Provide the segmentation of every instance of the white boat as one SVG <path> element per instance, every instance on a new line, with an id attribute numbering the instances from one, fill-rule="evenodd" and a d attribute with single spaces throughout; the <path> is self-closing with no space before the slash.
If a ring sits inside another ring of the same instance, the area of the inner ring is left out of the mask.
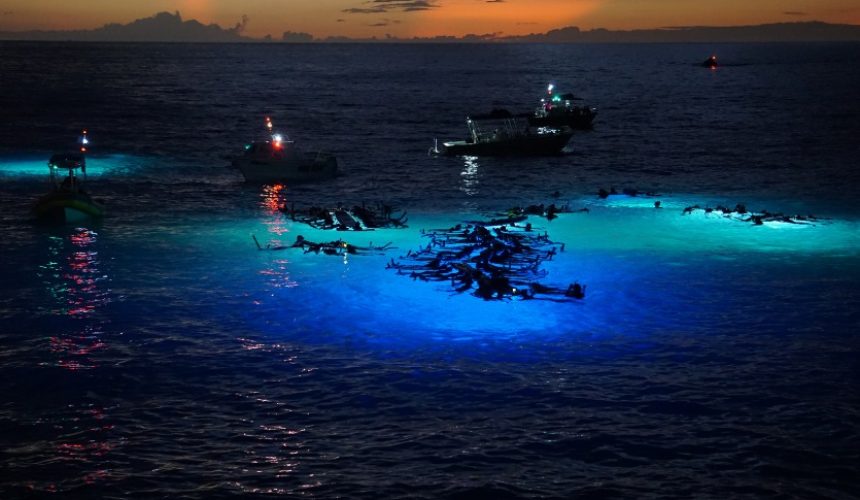
<path id="1" fill-rule="evenodd" d="M 334 177 L 337 173 L 338 165 L 336 157 L 328 153 L 321 152 L 311 153 L 303 151 L 292 141 L 274 132 L 268 140 L 256 141 L 246 145 L 244 154 L 234 159 L 231 165 L 240 170 L 247 182 L 261 183 L 276 182 L 299 182 L 320 180 Z M 266 125 L 270 134 L 272 130 L 272 121 L 267 117 Z"/>
<path id="2" fill-rule="evenodd" d="M 573 135 L 573 130 L 568 127 L 555 128 L 547 127 L 530 127 L 522 115 L 517 116 L 504 109 L 495 109 L 490 114 L 470 116 L 466 121 L 469 132 L 468 140 L 442 142 L 441 148 L 437 140 L 430 153 L 452 156 L 532 156 L 560 154 Z"/>

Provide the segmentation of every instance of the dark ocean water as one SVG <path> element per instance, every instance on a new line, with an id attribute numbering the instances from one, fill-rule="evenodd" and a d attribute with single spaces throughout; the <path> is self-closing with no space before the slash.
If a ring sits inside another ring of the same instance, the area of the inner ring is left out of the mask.
<path id="1" fill-rule="evenodd" d="M 860 45 L 341 45 L 32 44 L 0 42 L 0 464 L 0 498 L 122 498 L 312 497 L 325 498 L 858 498 L 860 492 L 860 172 Z M 420 231 L 487 216 L 514 205 L 553 201 L 591 210 L 533 223 L 567 248 L 546 266 L 548 282 L 561 286 L 576 280 L 589 285 L 583 302 L 489 301 L 386 271 L 385 263 L 427 242 Z M 465 115 L 497 107 L 530 110 L 550 81 L 600 109 L 593 131 L 576 133 L 568 154 L 550 158 L 474 159 L 428 157 L 432 140 L 463 137 Z M 264 115 L 306 147 L 337 153 L 345 175 L 328 182 L 280 188 L 245 185 L 227 159 L 260 133 Z M 93 138 L 89 188 L 107 203 L 108 216 L 98 225 L 52 229 L 33 225 L 28 209 L 47 187 L 45 161 L 53 150 L 71 146 L 81 127 Z M 409 212 L 409 229 L 343 235 L 304 228 L 275 211 L 277 203 L 332 203 L 392 202 Z M 393 242 L 383 255 L 339 257 L 256 250 L 250 235 L 286 244 L 302 233 L 314 241 L 344 237 L 357 244 Z M 720 204 L 820 216 L 815 225 L 752 225 L 703 214 L 681 215 L 684 206 Z M 654 198 L 594 196 L 609 185 L 659 193 L 664 209 L 653 209 Z M 697 66 L 712 52 L 725 64 L 714 72 Z"/>

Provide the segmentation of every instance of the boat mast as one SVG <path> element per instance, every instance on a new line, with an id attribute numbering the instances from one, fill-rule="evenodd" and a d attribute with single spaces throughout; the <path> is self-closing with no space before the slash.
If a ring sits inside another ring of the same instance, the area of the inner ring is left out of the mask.
<path id="1" fill-rule="evenodd" d="M 477 126 L 471 118 L 467 118 L 467 126 L 469 130 L 473 144 L 478 142 L 478 131 Z"/>
<path id="2" fill-rule="evenodd" d="M 80 148 L 81 156 L 82 154 L 81 168 L 82 174 L 83 172 L 84 182 L 87 179 L 86 168 L 85 154 L 87 153 L 89 143 L 88 134 L 88 130 L 84 129 L 80 138 L 79 137 Z"/>

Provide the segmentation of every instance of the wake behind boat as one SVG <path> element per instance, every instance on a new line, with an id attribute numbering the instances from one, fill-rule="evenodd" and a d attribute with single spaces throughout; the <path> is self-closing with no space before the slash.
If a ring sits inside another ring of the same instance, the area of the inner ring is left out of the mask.
<path id="1" fill-rule="evenodd" d="M 272 133 L 273 125 L 271 120 L 267 116 L 266 126 L 270 135 L 270 139 L 249 143 L 245 148 L 244 154 L 232 160 L 232 166 L 239 169 L 247 182 L 299 182 L 320 180 L 334 177 L 337 173 L 338 165 L 336 157 L 330 154 L 321 152 L 313 153 L 304 152 L 289 138 L 277 133 Z"/>
<path id="2" fill-rule="evenodd" d="M 93 199 L 84 189 L 84 182 L 86 178 L 86 160 L 85 155 L 88 143 L 87 132 L 83 130 L 83 134 L 80 140 L 80 152 L 58 153 L 52 155 L 48 163 L 52 187 L 51 191 L 39 198 L 33 208 L 32 213 L 39 222 L 58 224 L 74 223 L 101 218 L 104 214 L 104 206 L 99 202 Z M 76 173 L 79 169 L 84 179 L 79 178 Z M 59 170 L 68 170 L 66 175 L 61 174 Z"/>
<path id="3" fill-rule="evenodd" d="M 525 115 L 516 116 L 504 109 L 498 109 L 487 115 L 477 115 L 467 118 L 468 138 L 462 141 L 446 141 L 439 145 L 438 140 L 431 149 L 431 153 L 452 156 L 460 155 L 477 156 L 532 156 L 560 154 L 573 135 L 573 130 L 568 127 L 557 128 L 543 127 L 530 127 Z"/>

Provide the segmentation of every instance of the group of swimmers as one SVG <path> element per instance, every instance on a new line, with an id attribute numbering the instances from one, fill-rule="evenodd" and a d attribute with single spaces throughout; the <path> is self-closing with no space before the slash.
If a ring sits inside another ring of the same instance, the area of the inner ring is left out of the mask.
<path id="1" fill-rule="evenodd" d="M 508 218 L 517 218 L 532 215 L 543 217 L 550 221 L 556 218 L 559 213 L 589 212 L 589 208 L 582 208 L 577 210 L 573 210 L 567 205 L 558 206 L 553 203 L 546 206 L 544 204 L 530 205 L 523 207 L 518 206 L 510 208 L 507 212 Z"/>
<path id="2" fill-rule="evenodd" d="M 285 204 L 279 209 L 290 216 L 292 220 L 307 224 L 316 229 L 347 231 L 360 231 L 381 228 L 406 228 L 408 221 L 405 210 L 398 215 L 394 215 L 395 207 L 382 203 L 377 203 L 375 208 L 369 207 L 364 204 L 356 205 L 349 209 L 339 203 L 335 208 L 326 208 L 315 206 L 302 210 L 296 209 L 294 205 L 288 208 Z"/>
<path id="3" fill-rule="evenodd" d="M 585 286 L 575 282 L 564 289 L 540 284 L 537 280 L 545 276 L 546 272 L 539 267 L 542 263 L 564 250 L 564 244 L 551 241 L 548 234 L 534 231 L 530 223 L 519 225 L 524 219 L 516 217 L 502 221 L 498 220 L 454 225 L 452 228 L 421 231 L 430 241 L 426 246 L 415 251 L 411 250 L 397 261 L 392 258 L 386 267 L 416 279 L 427 281 L 450 281 L 454 291 L 460 293 L 470 291 L 476 296 L 487 300 L 511 298 L 533 299 L 540 295 L 562 297 L 566 299 L 581 299 L 585 297 Z"/>
<path id="4" fill-rule="evenodd" d="M 821 220 L 813 215 L 796 215 L 790 216 L 780 213 L 772 213 L 766 210 L 755 212 L 748 211 L 744 204 L 738 204 L 732 209 L 719 205 L 715 207 L 702 207 L 698 205 L 689 206 L 684 208 L 682 215 L 692 214 L 696 211 L 701 211 L 707 214 L 715 213 L 730 218 L 744 222 L 748 222 L 758 226 L 762 225 L 766 222 L 776 222 L 792 224 L 811 224 Z"/>
<path id="5" fill-rule="evenodd" d="M 335 240 L 330 242 L 318 243 L 307 240 L 301 235 L 297 236 L 295 241 L 290 245 L 278 245 L 269 243 L 265 247 L 259 243 L 255 235 L 251 235 L 259 251 L 260 250 L 267 250 L 276 251 L 294 249 L 300 249 L 307 253 L 322 253 L 328 255 L 344 255 L 371 252 L 383 252 L 390 249 L 391 243 L 379 247 L 371 245 L 365 247 L 361 247 L 350 244 L 341 239 Z"/>
<path id="6" fill-rule="evenodd" d="M 767 222 L 775 222 L 791 224 L 812 224 L 822 219 L 813 215 L 787 215 L 779 212 L 775 213 L 764 210 L 757 212 L 748 211 L 745 205 L 738 203 L 733 209 L 720 205 L 713 207 L 703 207 L 697 204 L 685 207 L 681 215 L 691 214 L 697 211 L 701 211 L 706 214 L 718 214 L 726 217 L 760 226 Z M 609 190 L 601 188 L 598 192 L 598 196 L 603 199 L 607 198 L 611 195 L 644 196 L 651 197 L 658 196 L 652 192 L 641 193 L 634 189 L 626 188 L 620 193 L 613 187 Z M 662 202 L 658 200 L 653 202 L 656 209 L 662 208 Z M 580 211 L 587 211 L 587 208 Z"/>

